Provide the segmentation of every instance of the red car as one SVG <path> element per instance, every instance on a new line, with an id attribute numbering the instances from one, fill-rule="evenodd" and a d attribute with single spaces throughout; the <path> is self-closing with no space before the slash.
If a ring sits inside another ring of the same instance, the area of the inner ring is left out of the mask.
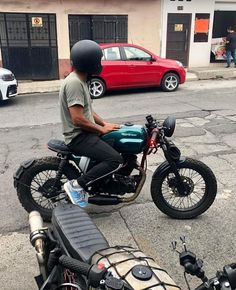
<path id="1" fill-rule="evenodd" d="M 124 43 L 112 43 L 108 44 L 100 44 L 103 51 L 103 57 L 102 61 L 103 69 L 101 74 L 92 78 L 89 88 L 92 99 L 102 97 L 107 90 L 127 88 L 137 88 L 144 87 L 161 86 L 163 90 L 168 92 L 175 91 L 179 85 L 185 82 L 186 73 L 182 64 L 178 61 L 169 59 L 165 59 L 157 56 L 143 47 L 136 45 Z"/>

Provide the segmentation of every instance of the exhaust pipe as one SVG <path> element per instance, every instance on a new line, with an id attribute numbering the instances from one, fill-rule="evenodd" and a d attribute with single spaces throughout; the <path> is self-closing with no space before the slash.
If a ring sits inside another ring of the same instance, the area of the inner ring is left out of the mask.
<path id="1" fill-rule="evenodd" d="M 91 204 L 100 205 L 116 205 L 120 203 L 121 203 L 121 201 L 118 197 L 110 196 L 93 196 L 88 198 L 88 202 Z"/>
<path id="2" fill-rule="evenodd" d="M 38 237 L 38 234 L 41 237 L 40 231 L 43 227 L 43 220 L 39 212 L 35 211 L 31 211 L 31 213 L 29 215 L 30 234 L 30 241 L 33 246 L 35 241 Z"/>
<path id="3" fill-rule="evenodd" d="M 32 211 L 29 215 L 30 234 L 30 238 L 31 244 L 35 247 L 36 242 L 39 238 L 40 239 L 44 240 L 46 237 L 45 238 L 45 233 L 42 231 L 43 227 L 43 221 L 41 216 L 39 212 L 35 211 Z"/>
<path id="4" fill-rule="evenodd" d="M 46 238 L 46 236 L 45 232 L 43 228 L 43 221 L 41 216 L 39 212 L 35 211 L 32 211 L 29 215 L 30 236 L 30 241 L 32 245 L 35 249 L 37 253 L 36 254 L 39 266 L 40 272 L 42 274 L 44 281 L 45 281 L 47 277 L 46 272 L 45 261 L 44 242 Z"/>

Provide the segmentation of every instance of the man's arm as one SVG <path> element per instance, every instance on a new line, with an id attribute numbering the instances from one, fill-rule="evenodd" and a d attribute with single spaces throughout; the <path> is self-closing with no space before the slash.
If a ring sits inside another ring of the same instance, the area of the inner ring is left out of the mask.
<path id="1" fill-rule="evenodd" d="M 117 124 L 111 123 L 105 121 L 97 114 L 93 111 L 93 116 L 96 123 L 97 124 L 101 126 L 111 126 L 115 129 L 120 129 L 121 126 Z"/>
<path id="2" fill-rule="evenodd" d="M 82 129 L 86 131 L 103 134 L 119 129 L 115 124 L 104 123 L 104 125 L 95 124 L 85 117 L 83 112 L 84 110 L 83 106 L 78 105 L 74 105 L 74 106 L 69 107 L 69 111 L 71 116 L 72 121 L 74 124 L 74 125 L 78 126 Z"/>
<path id="3" fill-rule="evenodd" d="M 93 116 L 96 124 L 101 125 L 99 126 L 104 126 L 106 122 L 97 114 L 93 111 Z"/>

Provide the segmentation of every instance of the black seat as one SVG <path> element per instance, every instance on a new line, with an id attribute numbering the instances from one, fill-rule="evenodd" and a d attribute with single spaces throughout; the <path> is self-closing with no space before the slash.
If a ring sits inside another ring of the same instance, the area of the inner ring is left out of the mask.
<path id="1" fill-rule="evenodd" d="M 56 139 L 51 139 L 47 144 L 49 149 L 56 152 L 64 154 L 70 154 L 71 152 L 68 147 L 65 143 L 64 141 Z"/>
<path id="2" fill-rule="evenodd" d="M 59 235 L 66 248 L 72 257 L 79 260 L 89 263 L 94 253 L 99 250 L 107 248 L 109 246 L 106 240 L 102 234 L 85 211 L 78 206 L 70 204 L 61 205 L 54 209 L 52 217 L 52 223 L 54 232 L 56 236 Z"/>

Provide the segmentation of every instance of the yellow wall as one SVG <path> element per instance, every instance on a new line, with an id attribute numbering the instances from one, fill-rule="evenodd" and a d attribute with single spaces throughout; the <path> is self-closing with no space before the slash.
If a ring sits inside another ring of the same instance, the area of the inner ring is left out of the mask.
<path id="1" fill-rule="evenodd" d="M 0 11 L 3 12 L 48 13 L 56 13 L 57 23 L 58 51 L 58 56 L 59 60 L 69 60 L 69 41 L 68 14 L 107 14 L 128 15 L 128 42 L 141 45 L 149 49 L 155 53 L 159 54 L 160 50 L 160 46 L 161 4 L 161 0 L 125 0 L 80 0 L 76 1 L 70 0 L 55 0 L 47 1 L 43 0 L 33 1 L 26 0 L 18 1 L 1 0 L 0 5 Z"/>

